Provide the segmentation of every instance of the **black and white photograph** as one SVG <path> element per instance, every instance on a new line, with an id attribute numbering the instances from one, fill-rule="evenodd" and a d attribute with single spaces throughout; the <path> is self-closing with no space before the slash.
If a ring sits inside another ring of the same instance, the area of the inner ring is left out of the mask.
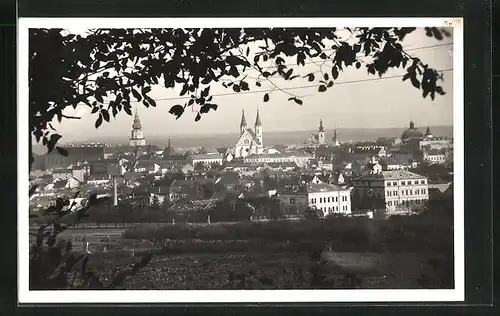
<path id="1" fill-rule="evenodd" d="M 463 40 L 462 19 L 420 18 L 301 18 L 147 19 L 21 18 L 19 22 L 18 197 L 19 301 L 23 303 L 284 302 L 357 302 L 464 301 Z"/>

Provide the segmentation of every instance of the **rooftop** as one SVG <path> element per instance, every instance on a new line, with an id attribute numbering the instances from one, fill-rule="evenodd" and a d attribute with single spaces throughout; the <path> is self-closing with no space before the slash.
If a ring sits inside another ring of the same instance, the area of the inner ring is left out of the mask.
<path id="1" fill-rule="evenodd" d="M 400 180 L 413 179 L 424 179 L 427 177 L 405 170 L 394 170 L 392 171 L 383 171 L 377 174 L 370 174 L 364 175 L 354 179 L 355 180 L 365 180 L 369 181 L 370 180 L 397 180 L 402 179 Z"/>
<path id="2" fill-rule="evenodd" d="M 312 155 L 308 153 L 281 153 L 277 154 L 270 154 L 254 155 L 250 155 L 245 158 L 245 159 L 264 158 L 296 158 L 294 157 L 301 158 L 313 158 L 313 155 Z"/>
<path id="3" fill-rule="evenodd" d="M 191 159 L 195 160 L 206 159 L 221 159 L 223 158 L 221 154 L 217 153 L 214 153 L 210 154 L 200 154 L 190 155 Z"/>
<path id="4" fill-rule="evenodd" d="M 312 183 L 308 185 L 307 188 L 308 193 L 328 192 L 337 191 L 344 191 L 347 190 L 343 188 L 335 185 L 323 183 L 315 184 L 316 183 Z"/>

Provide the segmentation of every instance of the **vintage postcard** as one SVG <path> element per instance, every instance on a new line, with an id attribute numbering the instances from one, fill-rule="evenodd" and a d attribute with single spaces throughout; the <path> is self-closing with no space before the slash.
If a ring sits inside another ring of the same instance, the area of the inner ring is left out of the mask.
<path id="1" fill-rule="evenodd" d="M 18 205 L 19 303 L 131 303 L 292 302 L 425 302 L 464 301 L 464 269 L 463 30 L 462 19 L 420 18 L 182 18 L 132 19 L 20 18 L 19 23 L 18 69 L 19 183 Z"/>

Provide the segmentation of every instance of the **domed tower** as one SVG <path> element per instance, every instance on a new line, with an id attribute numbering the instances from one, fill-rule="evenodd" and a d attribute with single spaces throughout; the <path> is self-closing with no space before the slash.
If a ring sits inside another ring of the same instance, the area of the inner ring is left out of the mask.
<path id="1" fill-rule="evenodd" d="M 402 133 L 401 140 L 404 142 L 408 141 L 409 139 L 416 138 L 421 138 L 423 137 L 423 133 L 418 130 L 415 126 L 415 123 L 412 121 L 410 121 L 409 128 Z"/>
<path id="2" fill-rule="evenodd" d="M 146 145 L 146 141 L 143 134 L 142 127 L 138 114 L 137 109 L 136 109 L 133 123 L 131 132 L 131 136 L 129 140 L 130 147 L 131 146 L 144 146 Z"/>
<path id="3" fill-rule="evenodd" d="M 257 110 L 257 112 L 255 124 L 255 134 L 261 146 L 263 145 L 263 137 L 262 124 L 260 119 L 259 110 Z"/>
<path id="4" fill-rule="evenodd" d="M 325 133 L 323 125 L 322 119 L 320 119 L 320 125 L 318 131 L 318 144 L 325 144 Z"/>
<path id="5" fill-rule="evenodd" d="M 242 110 L 242 116 L 240 126 L 240 135 L 243 134 L 243 133 L 247 128 L 246 118 L 245 117 L 244 110 Z"/>

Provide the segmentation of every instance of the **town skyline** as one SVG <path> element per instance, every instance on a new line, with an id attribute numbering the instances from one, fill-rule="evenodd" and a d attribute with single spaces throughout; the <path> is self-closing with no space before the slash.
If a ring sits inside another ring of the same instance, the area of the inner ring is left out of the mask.
<path id="1" fill-rule="evenodd" d="M 285 91 L 271 91 L 269 102 L 263 102 L 263 95 L 273 87 L 265 83 L 258 89 L 252 81 L 250 91 L 236 93 L 217 83 L 212 85 L 213 102 L 219 105 L 218 109 L 203 116 L 200 121 L 195 122 L 196 111 L 187 111 L 178 119 L 168 112 L 171 106 L 185 102 L 184 97 L 179 97 L 179 89 L 166 89 L 155 85 L 150 93 L 157 103 L 156 107 L 145 108 L 142 104 L 132 103 L 133 111 L 137 109 L 142 123 L 145 136 L 194 135 L 212 134 L 220 135 L 238 132 L 242 109 L 246 113 L 249 124 L 254 124 L 256 110 L 260 110 L 264 132 L 316 130 L 320 119 L 324 121 L 325 128 L 329 130 L 335 128 L 363 128 L 406 127 L 411 119 L 418 126 L 453 126 L 453 43 L 451 39 L 445 39 L 439 42 L 426 36 L 423 29 L 419 29 L 403 41 L 404 46 L 411 54 L 424 60 L 432 67 L 442 71 L 445 95 L 436 97 L 434 101 L 422 98 L 421 92 L 407 82 L 402 82 L 402 72 L 398 69 L 390 69 L 382 78 L 375 77 L 354 68 L 347 68 L 332 88 L 325 92 L 318 94 L 316 86 L 308 86 L 306 82 L 287 82 L 276 80 L 277 85 Z M 90 108 L 82 104 L 75 110 L 69 110 L 66 114 L 82 117 L 78 120 L 64 120 L 60 123 L 56 121 L 52 123 L 63 137 L 62 141 L 69 142 L 81 141 L 100 137 L 105 135 L 115 137 L 130 134 L 133 117 L 121 112 L 109 122 L 105 122 L 98 129 L 94 129 L 95 115 L 90 115 Z M 290 92 L 302 98 L 303 102 L 302 106 L 289 101 Z M 307 64 L 303 68 L 304 73 L 318 71 L 317 66 Z"/>

